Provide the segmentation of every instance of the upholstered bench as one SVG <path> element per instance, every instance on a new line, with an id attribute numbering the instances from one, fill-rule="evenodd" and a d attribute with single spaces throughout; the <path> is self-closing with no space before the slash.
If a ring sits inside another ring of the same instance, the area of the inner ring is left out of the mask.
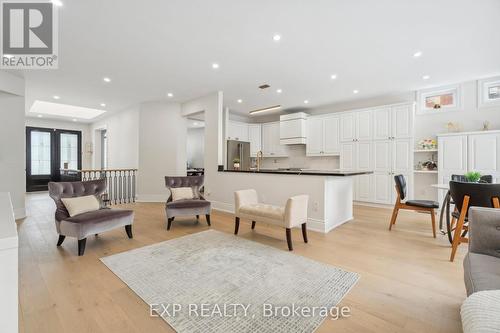
<path id="1" fill-rule="evenodd" d="M 308 195 L 300 195 L 294 196 L 288 199 L 284 207 L 259 203 L 257 193 L 254 189 L 235 191 L 235 235 L 238 234 L 240 219 L 246 219 L 252 221 L 252 229 L 254 229 L 257 221 L 286 228 L 286 235 L 289 251 L 293 250 L 291 235 L 291 228 L 301 225 L 304 242 L 308 243 L 306 225 L 307 219 Z"/>

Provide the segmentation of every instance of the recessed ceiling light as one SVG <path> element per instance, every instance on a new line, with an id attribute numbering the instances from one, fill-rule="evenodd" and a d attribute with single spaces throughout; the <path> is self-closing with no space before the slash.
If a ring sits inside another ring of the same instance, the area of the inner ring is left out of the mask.
<path id="1" fill-rule="evenodd" d="M 429 75 L 423 75 L 422 78 L 423 80 L 427 80 L 431 78 L 430 77 Z"/>
<path id="2" fill-rule="evenodd" d="M 103 81 L 107 83 L 111 82 L 111 79 L 109 77 L 105 77 L 104 76 Z"/>
<path id="3" fill-rule="evenodd" d="M 218 69 L 219 68 L 219 64 L 217 63 L 213 63 L 212 66 L 213 69 Z"/>
<path id="4" fill-rule="evenodd" d="M 173 97 L 173 93 L 167 93 L 167 97 L 172 98 Z"/>
<path id="5" fill-rule="evenodd" d="M 73 122 L 77 122 L 77 119 L 72 119 Z"/>
<path id="6" fill-rule="evenodd" d="M 59 100 L 60 98 L 60 96 L 54 95 L 53 97 L 54 99 Z"/>
<path id="7" fill-rule="evenodd" d="M 254 115 L 254 114 L 266 112 L 279 109 L 281 108 L 281 105 L 277 105 L 273 106 L 261 109 L 254 110 L 249 112 L 250 115 Z"/>
<path id="8" fill-rule="evenodd" d="M 277 34 L 276 33 L 273 37 L 273 40 L 277 42 L 278 41 L 280 41 L 281 37 L 281 35 Z"/>
<path id="9" fill-rule="evenodd" d="M 102 107 L 106 107 L 106 104 L 105 103 L 101 103 L 100 106 Z"/>
<path id="10" fill-rule="evenodd" d="M 331 77 L 332 80 L 335 80 L 337 78 L 337 74 L 332 74 Z"/>
<path id="11" fill-rule="evenodd" d="M 50 1 L 55 5 L 57 6 L 61 6 L 64 4 L 59 0 L 54 0 Z"/>
<path id="12" fill-rule="evenodd" d="M 359 92 L 359 90 L 353 90 L 353 94 L 358 94 Z"/>
<path id="13" fill-rule="evenodd" d="M 242 99 L 238 99 L 237 101 L 238 103 L 242 103 L 243 102 Z"/>
<path id="14" fill-rule="evenodd" d="M 423 52 L 422 54 L 422 51 L 418 51 L 414 53 L 413 56 L 414 58 L 418 58 L 418 57 L 422 56 Z"/>
<path id="15" fill-rule="evenodd" d="M 198 126 L 198 123 L 196 122 L 193 123 L 194 126 Z"/>
<path id="16" fill-rule="evenodd" d="M 308 104 L 310 102 L 308 100 L 304 100 L 304 104 Z"/>
<path id="17" fill-rule="evenodd" d="M 279 94 L 282 93 L 282 89 L 278 89 L 275 91 Z"/>
<path id="18" fill-rule="evenodd" d="M 42 118 L 44 116 L 40 114 L 36 116 L 39 118 Z"/>

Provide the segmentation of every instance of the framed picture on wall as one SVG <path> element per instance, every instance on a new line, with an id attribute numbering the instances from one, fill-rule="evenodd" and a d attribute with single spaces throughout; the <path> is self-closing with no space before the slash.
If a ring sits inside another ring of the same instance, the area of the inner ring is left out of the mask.
<path id="1" fill-rule="evenodd" d="M 485 107 L 496 106 L 500 106 L 500 76 L 496 76 L 498 77 L 494 77 L 486 79 L 478 80 L 478 108 Z"/>
<path id="2" fill-rule="evenodd" d="M 461 85 L 451 85 L 449 86 L 439 87 L 421 90 L 417 92 L 417 99 L 418 103 L 417 112 L 419 114 L 436 114 L 451 111 L 458 111 L 462 109 L 462 90 Z"/>

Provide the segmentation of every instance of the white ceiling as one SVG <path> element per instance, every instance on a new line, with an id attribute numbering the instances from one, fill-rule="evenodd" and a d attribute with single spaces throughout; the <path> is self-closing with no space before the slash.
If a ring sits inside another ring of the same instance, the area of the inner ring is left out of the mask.
<path id="1" fill-rule="evenodd" d="M 134 1 L 130 0 L 63 0 L 60 15 L 59 70 L 26 70 L 28 100 L 52 101 L 55 94 L 62 98 L 57 102 L 98 109 L 104 102 L 109 113 L 142 101 L 163 99 L 181 102 L 219 90 L 224 91 L 225 105 L 242 114 L 254 109 L 280 104 L 285 108 L 310 107 L 384 94 L 404 92 L 434 85 L 462 81 L 500 73 L 500 0 L 469 1 L 465 0 L 318 0 L 314 1 L 288 0 L 263 1 L 207 0 Z M 262 92 L 256 86 L 269 83 L 272 87 Z M 274 33 L 283 36 L 278 43 L 273 40 Z M 412 56 L 417 50 L 423 53 L 418 59 Z M 218 70 L 211 69 L 214 62 L 221 64 Z M 430 80 L 422 81 L 422 75 L 431 75 Z M 106 84 L 102 77 L 109 77 L 113 80 Z M 167 91 L 173 93 L 173 98 L 166 98 Z M 336 73 L 337 79 L 331 80 L 330 75 Z M 280 94 L 275 93 L 278 88 L 284 91 Z"/>
<path id="2" fill-rule="evenodd" d="M 75 121 L 83 120 L 88 122 L 88 121 L 97 117 L 105 113 L 105 111 L 97 109 L 93 109 L 89 108 L 65 104 L 40 101 L 36 100 L 32 106 L 27 114 L 28 116 L 37 117 L 43 117 L 47 116 L 51 118 L 65 119 L 70 118 Z"/>

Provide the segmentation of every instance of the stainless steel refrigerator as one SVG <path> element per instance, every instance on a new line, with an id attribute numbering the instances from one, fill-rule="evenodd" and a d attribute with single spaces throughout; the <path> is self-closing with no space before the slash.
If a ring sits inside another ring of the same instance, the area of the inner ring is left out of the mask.
<path id="1" fill-rule="evenodd" d="M 232 140 L 228 140 L 227 143 L 227 170 L 235 170 L 233 160 L 237 157 L 240 161 L 240 165 L 239 170 L 250 170 L 250 143 L 248 142 Z"/>

